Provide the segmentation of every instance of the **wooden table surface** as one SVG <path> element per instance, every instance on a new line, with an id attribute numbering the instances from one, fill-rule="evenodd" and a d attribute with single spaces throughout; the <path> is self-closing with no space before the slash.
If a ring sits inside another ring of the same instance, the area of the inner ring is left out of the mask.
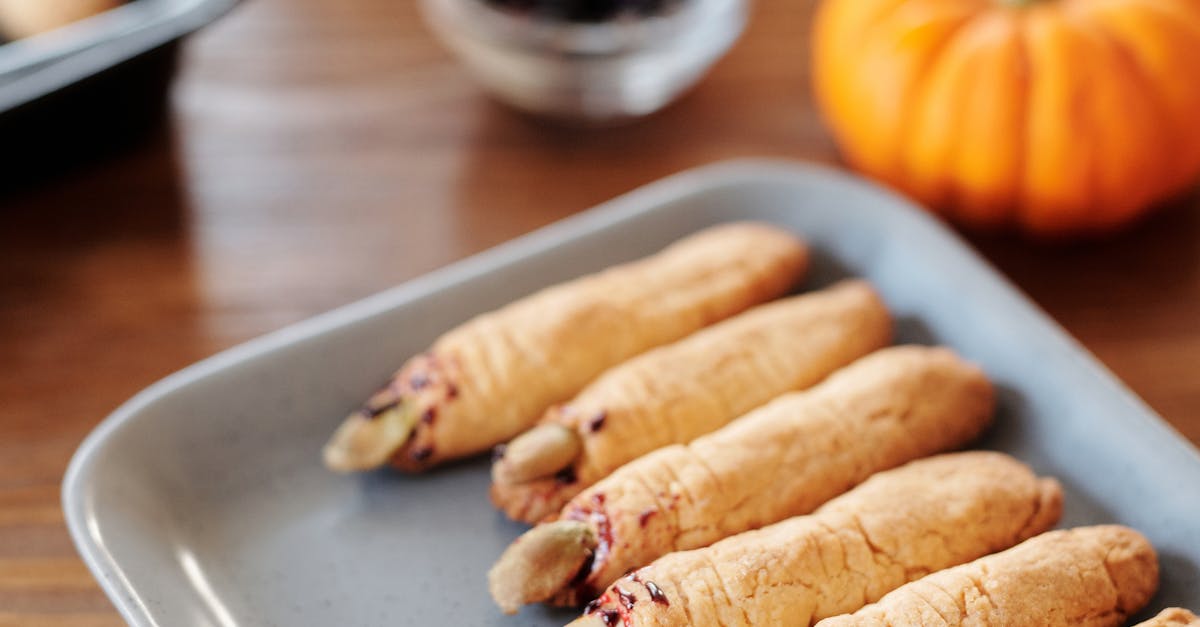
<path id="1" fill-rule="evenodd" d="M 734 156 L 774 156 L 836 163 L 836 155 L 808 97 L 805 41 L 810 2 L 759 0 L 748 33 L 699 88 L 667 111 L 632 126 L 601 132 L 547 128 L 492 103 L 423 29 L 411 2 L 387 0 L 251 0 L 188 43 L 164 127 L 129 150 L 0 197 L 0 570 L 0 626 L 122 624 L 75 554 L 59 506 L 59 484 L 72 451 L 101 418 L 132 394 L 160 377 L 226 347 L 396 284 L 678 170 Z M 1195 196 L 1177 203 L 1125 235 L 1107 241 L 1051 248 L 1004 238 L 974 238 L 986 255 L 1193 442 L 1200 439 L 1200 203 Z"/>

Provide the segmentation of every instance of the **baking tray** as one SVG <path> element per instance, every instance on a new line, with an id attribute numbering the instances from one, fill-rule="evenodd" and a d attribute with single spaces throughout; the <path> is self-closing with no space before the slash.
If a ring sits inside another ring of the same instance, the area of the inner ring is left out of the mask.
<path id="1" fill-rule="evenodd" d="M 137 0 L 49 32 L 0 45 L 0 133 L 5 139 L 6 170 L 14 180 L 49 169 L 61 169 L 80 161 L 127 145 L 163 119 L 167 88 L 177 66 L 178 40 L 230 11 L 238 0 Z"/>
<path id="2" fill-rule="evenodd" d="M 1067 494 L 1063 526 L 1117 521 L 1138 528 L 1152 540 L 1162 556 L 1162 586 L 1152 608 L 1175 604 L 1200 608 L 1200 455 L 1042 312 L 937 221 L 892 194 L 835 171 L 782 162 L 746 161 L 706 167 L 672 177 L 394 289 L 219 354 L 156 383 L 113 413 L 84 442 L 70 465 L 62 493 L 67 522 L 78 549 L 124 617 L 133 625 L 390 625 L 399 624 L 548 625 L 565 623 L 576 613 L 531 606 L 516 617 L 501 616 L 486 593 L 485 572 L 504 547 L 524 529 L 494 512 L 487 501 L 488 461 L 475 459 L 412 478 L 389 472 L 346 477 L 327 473 L 318 452 L 333 428 L 403 361 L 453 325 L 543 286 L 643 255 L 702 227 L 729 220 L 760 219 L 794 229 L 814 243 L 815 263 L 808 289 L 850 276 L 873 280 L 898 318 L 899 341 L 948 344 L 985 367 L 1000 389 L 1000 416 L 982 446 L 1007 451 L 1063 481 Z"/>
<path id="3" fill-rule="evenodd" d="M 42 34 L 0 45 L 0 115 L 85 79 L 116 67 L 142 55 L 156 50 L 206 25 L 233 7 L 237 0 L 135 0 L 111 10 Z"/>

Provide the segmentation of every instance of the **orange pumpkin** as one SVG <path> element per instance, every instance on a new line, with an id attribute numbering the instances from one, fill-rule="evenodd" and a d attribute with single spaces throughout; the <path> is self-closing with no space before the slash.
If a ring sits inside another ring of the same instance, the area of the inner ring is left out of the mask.
<path id="1" fill-rule="evenodd" d="M 814 84 L 818 102 L 847 160 L 858 169 L 908 193 L 957 222 L 984 227 L 1016 226 L 1032 233 L 1057 235 L 1110 230 L 1130 222 L 1155 204 L 1185 190 L 1200 177 L 1200 0 L 823 0 L 814 24 Z"/>

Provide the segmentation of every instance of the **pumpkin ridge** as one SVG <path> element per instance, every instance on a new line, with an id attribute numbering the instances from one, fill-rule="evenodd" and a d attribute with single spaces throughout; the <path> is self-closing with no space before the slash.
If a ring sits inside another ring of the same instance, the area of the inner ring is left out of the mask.
<path id="1" fill-rule="evenodd" d="M 818 5 L 814 20 L 816 31 L 812 39 L 812 54 L 815 62 L 811 78 L 813 90 L 823 117 L 828 121 L 842 157 L 856 168 L 873 171 L 862 162 L 861 151 L 853 148 L 861 143 L 853 130 L 853 118 L 847 118 L 849 102 L 862 97 L 860 77 L 856 74 L 850 78 L 834 78 L 838 74 L 829 68 L 834 63 L 860 68 L 868 61 L 868 47 L 846 45 L 850 39 L 862 40 L 862 33 L 875 29 L 882 18 L 909 0 L 882 0 L 856 13 L 847 11 L 845 6 L 832 2 L 823 2 Z"/>
<path id="2" fill-rule="evenodd" d="M 918 104 L 923 101 L 930 86 L 931 79 L 940 65 L 946 62 L 946 52 L 953 44 L 971 25 L 981 19 L 984 14 L 977 11 L 965 17 L 961 18 L 937 44 L 926 57 L 923 67 L 915 74 L 916 78 L 905 94 L 902 110 L 901 118 L 911 120 L 914 116 L 914 111 Z M 895 154 L 895 167 L 899 174 L 899 181 L 911 180 L 911 167 L 906 147 L 914 140 L 913 135 L 917 130 L 917 124 L 908 124 L 901 127 L 899 147 Z M 899 185 L 909 193 L 923 200 L 939 213 L 946 213 L 945 200 L 949 187 L 944 175 L 941 181 L 935 182 L 936 192 L 932 187 L 922 191 L 903 184 Z M 942 158 L 944 163 L 949 154 Z"/>
<path id="3" fill-rule="evenodd" d="M 1077 61 L 1080 68 L 1086 68 L 1085 80 L 1075 83 L 1076 89 L 1071 96 L 1070 107 L 1073 119 L 1077 120 L 1081 135 L 1092 139 L 1087 164 L 1083 213 L 1075 218 L 1083 230 L 1092 230 L 1096 225 L 1096 207 L 1104 203 L 1102 179 L 1104 175 L 1100 155 L 1104 155 L 1105 121 L 1096 119 L 1097 113 L 1093 107 L 1095 99 L 1092 79 L 1096 78 L 1096 68 Z M 1072 33 L 1078 47 L 1084 49 L 1092 48 L 1093 42 L 1088 32 L 1063 12 L 1058 17 L 1064 28 Z M 1085 59 L 1090 64 L 1096 55 L 1091 54 L 1080 54 L 1075 59 Z"/>
<path id="4" fill-rule="evenodd" d="M 1156 83 L 1150 79 L 1146 69 L 1125 40 L 1104 22 L 1087 13 L 1082 17 L 1096 35 L 1107 43 L 1121 67 L 1113 69 L 1121 72 L 1136 88 L 1133 93 L 1137 93 L 1152 111 L 1152 141 L 1155 146 L 1168 146 L 1171 142 L 1171 135 L 1166 126 L 1166 121 L 1172 117 L 1163 97 L 1159 92 Z M 1157 176 L 1153 185 L 1144 190 L 1145 197 L 1151 199 L 1159 196 L 1182 176 L 1176 171 L 1188 164 L 1169 159 L 1163 159 L 1160 151 L 1150 151 L 1155 153 L 1156 161 L 1151 171 L 1169 171 L 1168 177 Z M 1145 204 L 1147 200 L 1143 199 L 1131 208 L 1124 208 L 1120 216 L 1108 216 L 1097 213 L 1101 228 L 1108 228 L 1128 221 L 1137 208 Z"/>
<path id="5" fill-rule="evenodd" d="M 1139 0 L 1136 6 L 1145 9 L 1147 13 L 1154 15 L 1162 21 L 1157 24 L 1157 28 L 1178 28 L 1177 34 L 1185 38 L 1189 37 L 1200 41 L 1200 11 L 1196 11 L 1191 5 L 1182 5 L 1178 2 L 1168 2 L 1149 0 Z M 1200 176 L 1200 129 L 1197 129 L 1194 135 L 1190 138 L 1192 142 L 1193 161 L 1185 174 L 1180 176 L 1180 180 L 1174 182 L 1172 193 L 1178 194 L 1195 184 Z M 1194 102 L 1200 111 L 1200 96 Z M 1189 71 L 1194 69 L 1189 66 Z"/>
<path id="6" fill-rule="evenodd" d="M 1094 185 L 1088 180 L 1093 177 L 1090 157 L 1093 138 L 1079 115 L 1082 86 L 1071 66 L 1070 60 L 1078 57 L 1077 50 L 1069 49 L 1071 34 L 1057 11 L 1036 7 L 1027 13 L 1026 29 L 1031 71 L 1027 131 L 1030 149 L 1026 153 L 1029 162 L 1026 168 L 1026 201 L 1016 207 L 1015 218 L 1026 231 L 1044 236 L 1059 232 L 1081 221 L 1088 202 Z M 1063 172 L 1062 165 L 1072 168 Z"/>
<path id="7" fill-rule="evenodd" d="M 1035 78 L 1035 73 L 1027 30 L 1028 25 L 1024 15 L 1019 15 L 1016 27 L 1016 43 L 1017 65 L 1020 78 L 1019 85 L 1018 127 L 1021 131 L 1012 139 L 1020 143 L 1016 151 L 1017 161 L 1014 169 L 1015 175 L 1011 200 L 1014 207 L 1024 203 L 1024 197 L 1027 192 L 1027 183 L 1029 163 L 1029 152 L 1031 148 L 1029 121 L 1030 117 L 1032 84 Z M 1011 225 L 1018 223 L 1017 214 L 1010 210 L 1004 219 L 1004 224 Z"/>
<path id="8" fill-rule="evenodd" d="M 1010 104 L 1013 111 L 1019 111 L 1021 96 L 1008 87 L 1015 77 L 1019 84 L 1019 73 L 1001 72 L 996 63 L 1004 64 L 1004 58 L 1017 67 L 1014 48 L 1020 47 L 1020 27 L 1019 12 L 994 11 L 981 14 L 980 19 L 965 27 L 955 50 L 948 51 L 947 55 L 959 58 L 955 95 L 960 104 L 954 124 L 949 130 L 953 138 L 947 158 L 949 179 L 945 201 L 958 220 L 976 227 L 997 226 L 1005 221 L 1007 211 L 1003 208 L 1014 204 L 1013 191 L 1022 166 L 1019 146 L 1009 144 L 1008 159 L 1001 158 L 1000 152 L 989 153 L 985 161 L 1000 165 L 999 169 L 989 172 L 989 168 L 972 162 L 972 157 L 978 157 L 977 147 L 990 144 L 996 139 L 991 135 L 1008 117 L 994 118 L 989 106 L 1002 101 Z M 1019 121 L 1021 114 L 1017 112 L 1013 130 L 1022 128 Z M 980 101 L 981 92 L 986 98 Z"/>
<path id="9" fill-rule="evenodd" d="M 964 11 L 962 15 L 944 18 L 947 22 L 958 21 L 949 27 L 948 32 L 922 57 L 920 66 L 913 72 L 913 81 L 904 89 L 901 99 L 896 105 L 901 111 L 899 119 L 904 120 L 912 118 L 914 96 L 949 43 L 967 24 L 980 16 L 976 10 L 968 13 Z M 910 125 L 901 125 L 898 129 L 896 146 L 889 151 L 889 162 L 881 171 L 893 174 L 882 174 L 893 185 L 902 186 L 902 181 L 907 177 L 904 148 L 911 132 Z M 908 0 L 893 0 L 893 3 L 874 20 L 864 31 L 868 40 L 878 37 L 881 30 L 884 35 L 896 31 L 892 23 L 901 9 L 909 4 Z"/>
<path id="10" fill-rule="evenodd" d="M 885 4 L 871 17 L 864 21 L 863 28 L 864 33 L 866 33 L 868 38 L 898 11 L 906 4 L 906 0 L 889 0 L 890 4 Z"/>
<path id="11" fill-rule="evenodd" d="M 1177 0 L 1144 0 L 1138 5 L 1148 10 L 1154 11 L 1180 23 L 1183 27 L 1188 29 L 1192 32 L 1193 36 L 1200 37 L 1200 14 L 1190 2 L 1182 3 Z"/>
<path id="12" fill-rule="evenodd" d="M 1103 22 L 1109 31 L 1116 33 L 1138 63 L 1166 112 L 1164 124 L 1172 144 L 1184 143 L 1184 151 L 1175 153 L 1171 162 L 1177 165 L 1175 175 L 1165 186 L 1172 196 L 1189 187 L 1200 175 L 1200 126 L 1193 123 L 1196 111 L 1200 111 L 1200 83 L 1175 80 L 1178 76 L 1190 74 L 1195 60 L 1188 54 L 1197 49 L 1193 40 L 1200 39 L 1200 30 L 1193 31 L 1164 11 L 1144 10 L 1150 3 L 1143 0 L 1136 0 L 1127 3 L 1137 9 L 1131 19 L 1125 6 L 1119 5 L 1115 8 L 1104 6 L 1094 13 L 1096 19 Z M 1174 133 L 1183 131 L 1182 136 Z"/>

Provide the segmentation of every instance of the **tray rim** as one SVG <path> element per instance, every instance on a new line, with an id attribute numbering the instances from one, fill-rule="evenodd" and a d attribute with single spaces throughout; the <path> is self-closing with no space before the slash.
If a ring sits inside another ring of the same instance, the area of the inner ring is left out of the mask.
<path id="1" fill-rule="evenodd" d="M 639 187 L 600 204 L 361 299 L 228 348 L 162 378 L 125 401 L 92 429 L 73 454 L 62 482 L 61 497 L 67 528 L 78 553 L 119 613 L 132 626 L 158 625 L 114 557 L 92 535 L 84 495 L 89 471 L 112 436 L 152 403 L 230 366 L 373 316 L 438 290 L 449 288 L 495 267 L 534 256 L 554 246 L 560 240 L 604 228 L 645 213 L 672 200 L 737 184 L 813 176 L 830 178 L 841 184 L 866 188 L 903 214 L 901 218 L 939 237 L 949 250 L 992 282 L 1001 297 L 1022 310 L 1060 349 L 1072 354 L 1079 367 L 1103 382 L 1127 405 L 1121 413 L 1150 431 L 1150 436 L 1166 443 L 1200 468 L 1200 450 L 1176 430 L 1044 310 L 938 218 L 897 193 L 878 184 L 834 167 L 802 161 L 770 158 L 745 158 L 717 162 L 685 170 Z"/>
<path id="2" fill-rule="evenodd" d="M 232 10 L 241 0 L 173 0 L 182 7 L 137 26 L 132 31 L 115 36 L 111 33 L 98 30 L 92 43 L 74 43 L 75 50 L 28 63 L 33 69 L 14 77 L 0 88 L 0 116 L 33 105 L 42 99 L 122 65 L 138 57 L 197 31 Z M 138 8 L 132 3 L 112 10 L 133 8 L 153 15 L 153 8 Z M 15 68 L 12 73 L 16 74 L 21 71 Z M 69 24 L 62 29 L 78 25 Z"/>

